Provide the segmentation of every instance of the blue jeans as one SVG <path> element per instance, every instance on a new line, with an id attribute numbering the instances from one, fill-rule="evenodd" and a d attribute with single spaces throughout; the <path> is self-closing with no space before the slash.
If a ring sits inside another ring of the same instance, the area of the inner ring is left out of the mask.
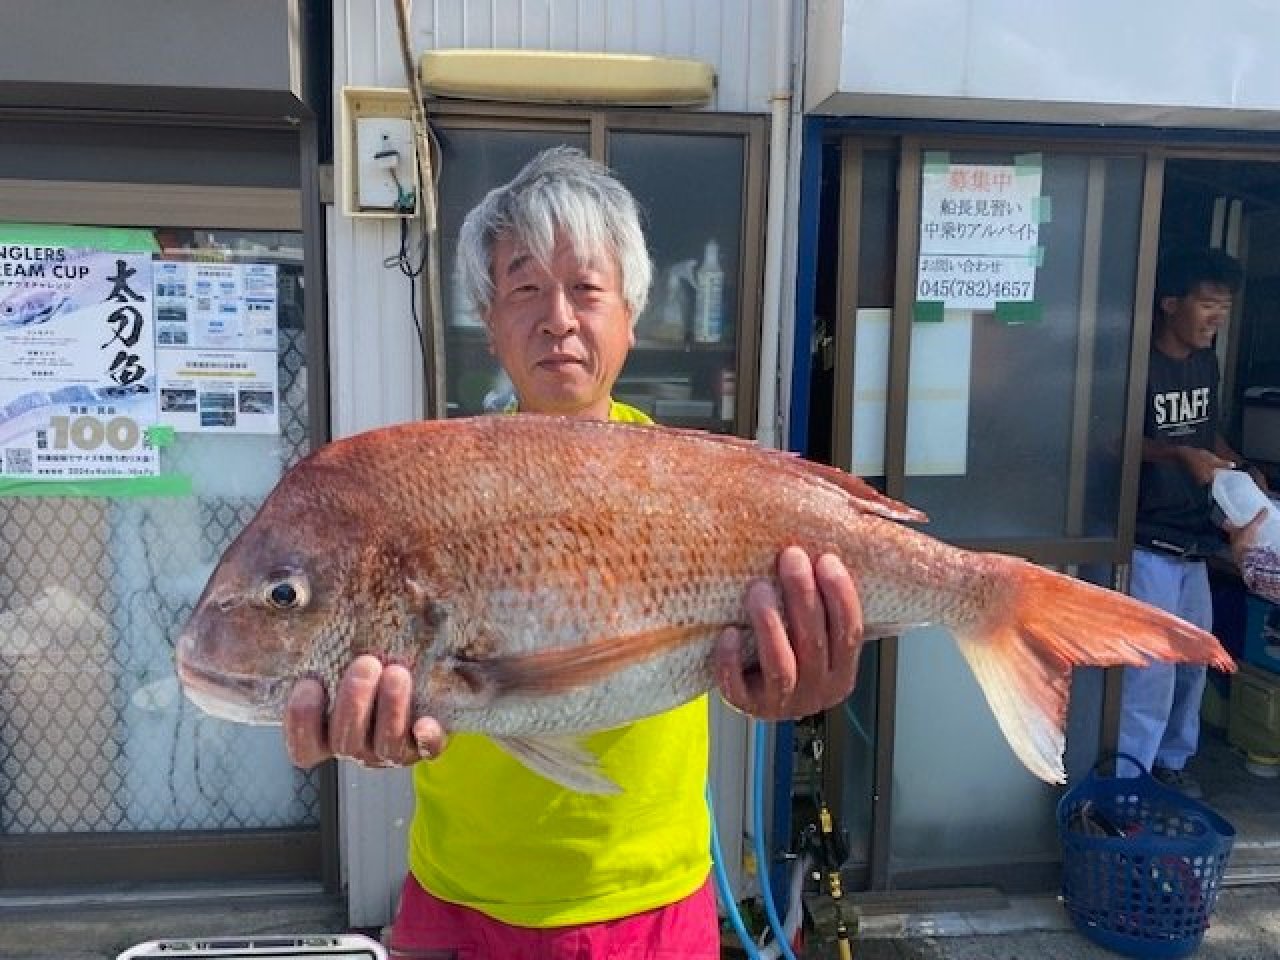
<path id="1" fill-rule="evenodd" d="M 1208 669 L 1203 665 L 1156 663 L 1144 668 L 1124 668 L 1118 749 L 1137 758 L 1148 770 L 1155 766 L 1181 770 L 1198 747 L 1200 707 Z M 1205 562 L 1191 561 L 1143 549 L 1134 549 L 1130 595 L 1209 631 L 1212 625 L 1212 602 Z M 1133 775 L 1131 764 L 1121 762 L 1117 771 L 1122 775 Z"/>

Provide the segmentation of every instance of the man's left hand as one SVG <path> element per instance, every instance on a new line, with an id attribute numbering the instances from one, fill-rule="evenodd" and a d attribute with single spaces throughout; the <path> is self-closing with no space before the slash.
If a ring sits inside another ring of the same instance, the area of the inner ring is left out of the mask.
<path id="1" fill-rule="evenodd" d="M 840 703 L 853 689 L 864 635 L 861 604 L 855 582 L 840 558 L 826 553 L 812 563 L 805 550 L 789 546 L 778 555 L 777 575 L 781 596 L 767 580 L 750 585 L 743 603 L 757 644 L 759 666 L 744 667 L 741 629 L 729 627 L 720 638 L 714 660 L 717 679 L 724 699 L 744 712 L 763 719 L 792 719 L 814 714 Z"/>

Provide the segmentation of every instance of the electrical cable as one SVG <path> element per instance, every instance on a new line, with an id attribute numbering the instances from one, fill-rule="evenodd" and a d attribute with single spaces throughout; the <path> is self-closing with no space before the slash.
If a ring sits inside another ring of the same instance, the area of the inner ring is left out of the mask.
<path id="1" fill-rule="evenodd" d="M 418 347 L 421 352 L 424 348 L 424 335 L 417 307 L 417 280 L 422 274 L 426 265 L 428 238 L 424 227 L 420 241 L 420 252 L 415 265 L 410 248 L 408 218 L 402 215 L 399 219 L 399 248 L 396 254 L 384 258 L 383 263 L 384 268 L 396 267 L 405 276 L 409 279 L 409 299 L 411 316 L 417 336 Z M 399 180 L 395 179 L 397 189 L 400 190 Z"/>

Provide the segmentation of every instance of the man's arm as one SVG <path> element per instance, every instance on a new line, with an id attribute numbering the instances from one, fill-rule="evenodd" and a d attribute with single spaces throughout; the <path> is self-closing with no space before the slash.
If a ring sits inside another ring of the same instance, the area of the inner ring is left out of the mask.
<path id="1" fill-rule="evenodd" d="M 1211 483 L 1214 470 L 1233 467 L 1235 461 L 1223 457 L 1217 451 L 1217 441 L 1213 451 L 1190 446 L 1172 444 L 1157 438 L 1143 437 L 1142 458 L 1145 462 L 1174 464 L 1187 471 L 1198 485 L 1204 486 Z"/>

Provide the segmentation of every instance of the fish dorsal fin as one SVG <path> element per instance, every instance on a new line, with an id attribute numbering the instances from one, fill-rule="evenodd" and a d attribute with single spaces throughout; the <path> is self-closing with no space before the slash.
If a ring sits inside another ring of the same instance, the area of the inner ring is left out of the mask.
<path id="1" fill-rule="evenodd" d="M 588 751 L 578 739 L 570 737 L 521 737 L 509 736 L 494 738 L 495 742 L 534 772 L 571 790 L 582 793 L 605 795 L 613 795 L 621 792 L 620 786 L 601 772 L 597 758 Z"/>
<path id="2" fill-rule="evenodd" d="M 473 690 L 491 697 L 516 694 L 534 696 L 554 695 L 587 686 L 621 670 L 687 644 L 712 632 L 719 632 L 725 625 L 686 625 L 662 627 L 629 635 L 537 652 L 458 660 L 455 668 Z"/>
<path id="3" fill-rule="evenodd" d="M 857 476 L 839 468 L 805 459 L 792 452 L 763 446 L 753 440 L 730 435 L 716 434 L 694 429 L 662 427 L 663 432 L 689 437 L 699 441 L 740 449 L 752 449 L 771 458 L 778 467 L 799 476 L 805 476 L 825 482 L 839 488 L 851 497 L 861 510 L 896 521 L 927 522 L 927 516 L 922 511 L 885 495 Z M 611 424 L 603 425 L 609 428 L 647 429 L 633 424 Z"/>

